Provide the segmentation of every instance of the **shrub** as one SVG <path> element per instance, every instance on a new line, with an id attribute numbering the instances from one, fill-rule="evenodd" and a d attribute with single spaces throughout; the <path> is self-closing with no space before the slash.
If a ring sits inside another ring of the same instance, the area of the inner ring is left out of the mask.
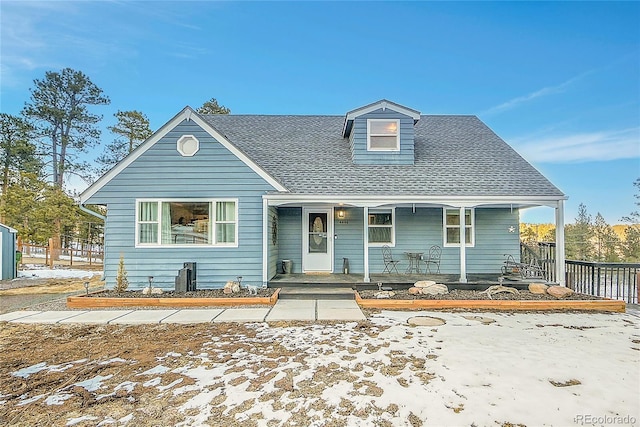
<path id="1" fill-rule="evenodd" d="M 119 264 L 116 277 L 116 284 L 113 290 L 119 293 L 124 292 L 127 290 L 129 283 L 127 276 L 127 272 L 124 263 L 124 257 L 122 253 L 120 256 Z"/>

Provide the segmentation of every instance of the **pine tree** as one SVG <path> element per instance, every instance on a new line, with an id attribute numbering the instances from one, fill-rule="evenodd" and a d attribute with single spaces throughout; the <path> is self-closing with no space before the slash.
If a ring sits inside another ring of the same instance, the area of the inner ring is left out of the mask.
<path id="1" fill-rule="evenodd" d="M 200 114 L 228 114 L 232 111 L 230 109 L 224 106 L 218 104 L 218 102 L 215 98 L 211 98 L 210 100 L 205 102 L 205 103 L 195 111 Z"/>
<path id="2" fill-rule="evenodd" d="M 23 114 L 26 118 L 32 120 L 38 134 L 42 136 L 42 144 L 49 156 L 52 169 L 52 183 L 60 189 L 64 188 L 65 177 L 69 172 L 87 179 L 89 167 L 87 163 L 77 160 L 79 155 L 98 142 L 100 131 L 97 125 L 102 117 L 91 113 L 88 109 L 89 106 L 110 104 L 109 98 L 103 95 L 102 89 L 98 87 L 83 73 L 66 67 L 60 72 L 46 72 L 43 80 L 34 80 L 35 88 L 31 89 L 31 100 L 25 106 Z"/>
<path id="3" fill-rule="evenodd" d="M 125 292 L 128 288 L 129 282 L 127 276 L 128 274 L 125 267 L 124 262 L 124 255 L 121 253 L 118 268 L 116 276 L 116 284 L 113 291 L 120 293 Z"/>
<path id="4" fill-rule="evenodd" d="M 152 135 L 149 121 L 145 114 L 139 111 L 134 110 L 132 111 L 119 111 L 113 115 L 119 120 L 116 125 L 109 127 L 109 130 L 116 135 L 116 139 L 105 147 L 104 151 L 96 160 L 101 166 L 97 173 L 103 174 L 124 158 L 139 145 Z"/>

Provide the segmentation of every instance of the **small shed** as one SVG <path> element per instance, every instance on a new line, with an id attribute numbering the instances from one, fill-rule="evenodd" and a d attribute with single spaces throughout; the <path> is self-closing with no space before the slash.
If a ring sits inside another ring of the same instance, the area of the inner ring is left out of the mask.
<path id="1" fill-rule="evenodd" d="M 17 277 L 16 253 L 17 249 L 17 230 L 0 223 L 0 280 L 13 279 Z"/>

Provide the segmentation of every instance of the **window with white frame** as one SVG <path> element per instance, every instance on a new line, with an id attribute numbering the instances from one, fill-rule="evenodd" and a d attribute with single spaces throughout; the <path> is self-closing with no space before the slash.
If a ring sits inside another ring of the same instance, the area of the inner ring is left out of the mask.
<path id="1" fill-rule="evenodd" d="M 395 246 L 395 209 L 387 209 L 385 210 L 370 210 L 368 217 L 368 235 L 369 245 L 374 246 L 381 246 L 386 245 Z"/>
<path id="2" fill-rule="evenodd" d="M 137 213 L 137 235 L 136 244 L 142 246 L 204 245 L 209 246 L 237 246 L 237 200 L 139 200 L 136 205 Z"/>
<path id="3" fill-rule="evenodd" d="M 394 119 L 367 119 L 367 149 L 371 151 L 400 151 L 400 120 Z"/>
<path id="4" fill-rule="evenodd" d="M 456 208 L 454 209 L 444 209 L 443 212 L 444 217 L 443 221 L 444 225 L 444 246 L 460 246 L 460 209 Z M 472 207 L 468 209 L 465 209 L 465 238 L 466 246 L 474 246 L 475 242 L 474 234 L 475 215 L 475 211 Z"/>

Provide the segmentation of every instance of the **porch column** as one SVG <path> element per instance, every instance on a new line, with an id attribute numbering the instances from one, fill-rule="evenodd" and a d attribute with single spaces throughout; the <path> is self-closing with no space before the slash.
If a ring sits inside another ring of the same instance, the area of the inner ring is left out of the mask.
<path id="1" fill-rule="evenodd" d="M 368 234 L 368 222 L 369 208 L 365 206 L 363 209 L 364 215 L 364 228 L 363 232 L 364 252 L 364 258 L 363 256 L 364 262 L 364 282 L 370 282 L 369 269 L 369 265 Z"/>
<path id="2" fill-rule="evenodd" d="M 564 200 L 558 200 L 557 207 L 555 208 L 556 244 L 556 266 L 555 264 L 556 272 L 556 280 L 560 286 L 566 286 L 565 269 L 565 250 L 564 221 Z"/>
<path id="3" fill-rule="evenodd" d="M 460 223 L 459 225 L 460 229 L 460 251 L 459 249 L 460 257 L 460 274 L 459 283 L 467 283 L 466 266 L 466 217 L 465 215 L 466 211 L 466 207 L 459 207 Z"/>
<path id="4" fill-rule="evenodd" d="M 263 199 L 263 216 L 262 227 L 263 231 L 262 254 L 262 279 L 263 285 L 266 285 L 268 280 L 268 215 L 268 203 L 267 199 Z"/>

